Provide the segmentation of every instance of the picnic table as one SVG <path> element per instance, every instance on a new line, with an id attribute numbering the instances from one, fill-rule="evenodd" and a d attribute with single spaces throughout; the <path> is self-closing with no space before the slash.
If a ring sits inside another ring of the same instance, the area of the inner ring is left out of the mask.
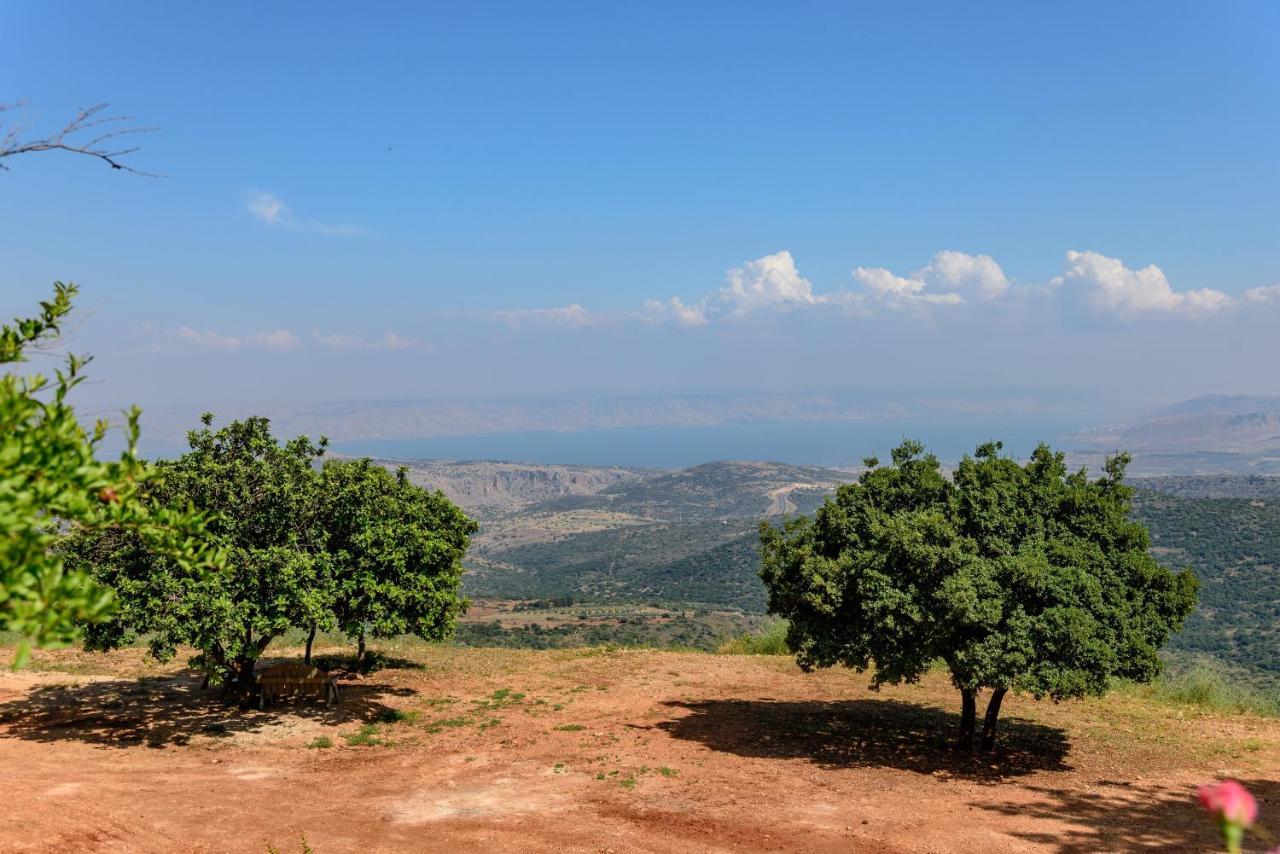
<path id="1" fill-rule="evenodd" d="M 323 697 L 326 707 L 341 701 L 336 675 L 325 673 L 313 665 L 297 662 L 288 662 L 263 668 L 255 673 L 255 679 L 258 689 L 259 708 L 263 709 L 268 702 L 275 702 L 284 694 L 315 693 Z"/>

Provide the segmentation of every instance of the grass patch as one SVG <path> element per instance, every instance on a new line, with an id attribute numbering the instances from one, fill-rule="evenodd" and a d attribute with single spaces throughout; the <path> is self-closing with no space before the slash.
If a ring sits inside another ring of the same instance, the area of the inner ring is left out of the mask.
<path id="1" fill-rule="evenodd" d="M 333 746 L 332 740 L 326 736 L 319 736 L 306 745 L 307 748 L 312 749 L 327 749 Z"/>
<path id="2" fill-rule="evenodd" d="M 417 711 L 393 709 L 388 708 L 382 711 L 378 716 L 378 721 L 385 724 L 405 723 L 414 724 L 418 722 L 421 717 L 421 713 Z"/>
<path id="3" fill-rule="evenodd" d="M 745 633 L 722 644 L 716 651 L 719 654 L 754 655 L 790 655 L 791 651 L 786 641 L 788 623 L 784 620 L 775 620 L 757 633 Z"/>
<path id="4" fill-rule="evenodd" d="M 586 729 L 585 725 L 577 724 L 564 724 L 553 727 L 554 731 L 573 732 L 582 731 Z"/>
<path id="5" fill-rule="evenodd" d="M 378 729 L 376 725 L 372 724 L 365 724 L 357 732 L 346 736 L 346 743 L 350 746 L 375 746 L 381 744 L 381 740 L 377 737 Z"/>
<path id="6" fill-rule="evenodd" d="M 678 775 L 677 771 L 665 765 L 657 769 L 662 776 L 668 778 L 672 778 Z"/>
<path id="7" fill-rule="evenodd" d="M 1170 705 L 1190 706 L 1214 712 L 1232 714 L 1250 714 L 1280 718 L 1280 692 L 1272 691 L 1250 685 L 1205 665 L 1197 665 L 1181 672 L 1167 674 L 1148 684 L 1142 685 L 1135 684 L 1126 686 L 1126 691 L 1137 696 Z"/>

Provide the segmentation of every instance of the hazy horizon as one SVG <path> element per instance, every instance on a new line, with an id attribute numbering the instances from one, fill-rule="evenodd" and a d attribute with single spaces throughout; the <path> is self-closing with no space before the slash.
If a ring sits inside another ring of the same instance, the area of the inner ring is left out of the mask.
<path id="1" fill-rule="evenodd" d="M 23 316 L 58 278 L 83 286 L 68 346 L 95 354 L 85 408 L 218 402 L 486 399 L 785 392 L 794 389 L 860 389 L 912 395 L 934 389 L 1079 388 L 1139 409 L 1210 393 L 1280 394 L 1280 260 L 1273 251 L 1280 214 L 1280 175 L 1272 143 L 1280 133 L 1275 4 L 1147 8 L 1077 3 L 1069 12 L 1015 4 L 976 9 L 942 6 L 926 17 L 893 7 L 777 8 L 736 4 L 631 8 L 416 7 L 350 16 L 336 8 L 226 4 L 215 17 L 198 8 L 142 3 L 80 9 L 73 26 L 56 6 L 13 3 L 0 12 L 0 70 L 16 108 L 3 116 L 27 135 L 59 127 L 77 107 L 101 101 L 153 128 L 129 162 L 162 178 L 139 177 L 54 152 L 20 159 L 1 175 L 0 250 L 5 259 L 0 316 Z"/>

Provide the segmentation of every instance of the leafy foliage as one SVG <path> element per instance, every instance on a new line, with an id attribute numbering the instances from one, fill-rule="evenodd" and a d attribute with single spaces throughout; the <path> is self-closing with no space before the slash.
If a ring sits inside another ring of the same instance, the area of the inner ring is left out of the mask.
<path id="1" fill-rule="evenodd" d="M 201 518 L 182 503 L 157 505 L 141 500 L 141 492 L 156 485 L 155 472 L 136 455 L 139 410 L 129 411 L 125 429 L 128 449 L 117 460 L 103 461 L 95 456 L 109 424 L 99 420 L 90 431 L 81 426 L 68 399 L 71 391 L 83 381 L 88 358 L 70 355 L 51 381 L 40 374 L 22 376 L 7 370 L 0 380 L 0 532 L 0 629 L 23 634 L 15 665 L 24 662 L 32 645 L 55 646 L 75 641 L 82 625 L 105 619 L 115 605 L 111 592 L 78 568 L 68 566 L 55 546 L 64 531 L 124 531 L 193 577 L 219 562 L 219 555 L 201 542 Z M 76 285 L 56 283 L 53 300 L 41 302 L 39 315 L 0 326 L 0 363 L 11 365 L 24 362 L 32 350 L 53 343 L 72 307 Z"/>
<path id="2" fill-rule="evenodd" d="M 412 633 L 427 640 L 439 640 L 451 633 L 457 616 L 466 603 L 456 595 L 463 573 L 462 558 L 477 525 L 440 492 L 429 492 L 410 483 L 403 468 L 394 475 L 367 459 L 330 461 L 323 468 L 320 479 L 327 548 L 339 571 L 334 575 L 332 611 L 339 627 L 352 638 L 367 630 L 376 638 Z"/>
<path id="3" fill-rule="evenodd" d="M 433 639 L 447 633 L 460 606 L 457 594 L 461 558 L 474 525 L 439 493 L 428 493 L 365 462 L 317 465 L 325 447 L 302 436 L 281 444 L 272 435 L 266 418 L 253 417 L 213 431 L 211 415 L 204 415 L 204 428 L 189 433 L 190 452 L 160 466 L 165 478 L 145 495 L 153 507 L 187 502 L 209 513 L 208 538 L 227 553 L 229 571 L 213 575 L 194 575 L 129 532 L 74 536 L 66 547 L 76 564 L 116 591 L 121 606 L 109 621 L 91 627 L 88 639 L 92 648 L 112 648 L 144 635 L 152 654 L 169 659 L 180 645 L 194 645 L 201 653 L 194 663 L 223 678 L 238 677 L 241 687 L 270 643 L 292 627 L 343 628 L 354 633 L 368 623 L 378 633 L 412 631 Z"/>
<path id="4" fill-rule="evenodd" d="M 990 743 L 1001 696 L 1010 688 L 1058 700 L 1105 692 L 1114 676 L 1145 682 L 1160 672 L 1159 649 L 1194 606 L 1196 583 L 1190 572 L 1172 573 L 1149 556 L 1147 530 L 1129 518 L 1130 488 L 1123 484 L 1126 456 L 1108 459 L 1103 477 L 1091 481 L 1083 471 L 1068 474 L 1063 455 L 1041 445 L 1024 466 L 1000 454 L 1000 444 L 986 444 L 960 463 L 948 481 L 937 459 L 909 440 L 894 450 L 890 466 L 870 458 L 858 483 L 843 486 L 814 516 L 788 522 L 781 530 L 762 524 L 762 575 L 769 593 L 770 611 L 791 620 L 788 641 L 804 669 L 842 664 L 862 671 L 874 667 L 872 685 L 917 680 L 937 658 L 945 661 L 966 702 L 962 738 L 972 733 L 973 701 L 979 689 L 994 689 L 984 742 Z"/>

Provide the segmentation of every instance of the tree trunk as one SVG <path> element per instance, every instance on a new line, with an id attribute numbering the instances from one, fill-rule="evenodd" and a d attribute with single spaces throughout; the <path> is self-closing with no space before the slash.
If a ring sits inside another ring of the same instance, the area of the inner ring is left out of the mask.
<path id="1" fill-rule="evenodd" d="M 356 659 L 355 664 L 355 670 L 362 673 L 366 650 L 366 640 L 364 627 L 362 626 L 359 633 Z"/>
<path id="2" fill-rule="evenodd" d="M 988 704 L 984 720 L 981 743 L 981 747 L 983 751 L 991 750 L 994 745 L 998 718 L 1002 701 L 1007 689 L 1002 687 L 994 689 Z"/>
<path id="3" fill-rule="evenodd" d="M 304 662 L 309 666 L 312 662 L 312 651 L 313 643 L 317 633 L 317 625 L 312 623 L 306 642 Z"/>
<path id="4" fill-rule="evenodd" d="M 957 746 L 962 749 L 971 750 L 973 746 L 973 741 L 976 728 L 976 690 L 965 688 L 961 689 L 962 697 L 962 718 Z"/>

